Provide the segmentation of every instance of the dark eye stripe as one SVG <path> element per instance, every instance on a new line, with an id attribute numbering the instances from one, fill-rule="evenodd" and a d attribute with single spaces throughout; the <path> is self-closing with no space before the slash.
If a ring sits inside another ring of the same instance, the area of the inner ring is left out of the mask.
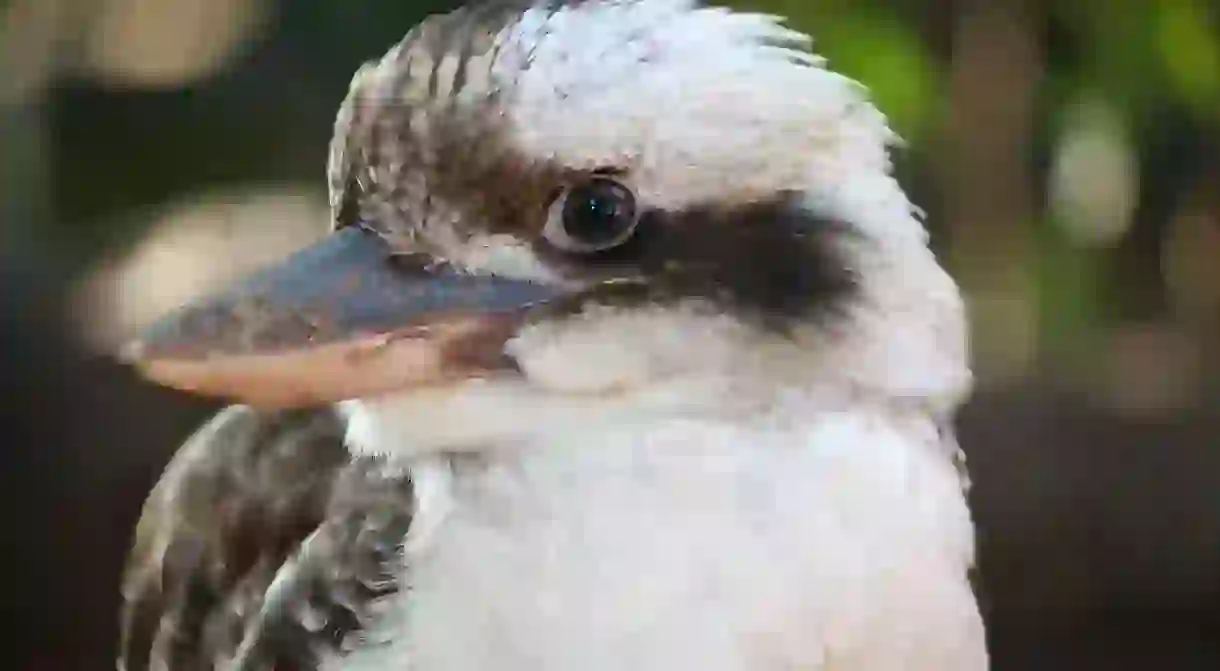
<path id="1" fill-rule="evenodd" d="M 736 206 L 701 206 L 673 212 L 653 210 L 643 213 L 632 237 L 623 244 L 589 255 L 565 256 L 538 250 L 549 262 L 563 266 L 574 276 L 605 277 L 631 276 L 647 280 L 626 293 L 612 283 L 604 296 L 596 289 L 589 299 L 617 303 L 662 303 L 698 298 L 758 320 L 769 327 L 782 330 L 797 320 L 839 313 L 855 294 L 857 279 L 844 255 L 843 242 L 854 235 L 852 225 L 828 219 L 792 203 L 787 194 L 766 201 Z"/>

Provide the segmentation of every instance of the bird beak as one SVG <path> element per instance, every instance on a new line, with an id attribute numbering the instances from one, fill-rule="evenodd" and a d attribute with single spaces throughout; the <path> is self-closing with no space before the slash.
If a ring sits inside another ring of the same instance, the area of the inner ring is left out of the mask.
<path id="1" fill-rule="evenodd" d="M 449 382 L 513 369 L 502 349 L 528 307 L 554 297 L 556 289 L 532 282 L 465 274 L 421 256 L 398 256 L 383 237 L 358 227 L 348 227 L 219 293 L 191 304 L 161 319 L 125 348 L 122 356 L 153 381 L 175 388 L 264 407 L 304 406 L 370 396 L 404 388 Z"/>

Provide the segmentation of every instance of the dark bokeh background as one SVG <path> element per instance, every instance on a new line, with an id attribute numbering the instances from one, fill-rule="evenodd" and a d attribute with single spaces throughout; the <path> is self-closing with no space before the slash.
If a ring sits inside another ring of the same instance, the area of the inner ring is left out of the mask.
<path id="1" fill-rule="evenodd" d="M 981 390 L 962 415 L 961 436 L 973 473 L 985 595 L 996 669 L 1219 669 L 1220 660 L 1220 6 L 1201 0 L 1035 2 L 1031 0 L 766 0 L 735 3 L 781 12 L 812 34 L 833 65 L 866 82 L 909 143 L 898 163 L 915 199 L 928 210 L 938 246 L 971 300 Z M 423 14 L 452 3 L 403 0 L 0 0 L 0 476 L 6 649 L 16 649 L 16 669 L 110 669 L 120 566 L 139 505 L 170 453 L 213 406 L 139 382 L 129 371 L 93 353 L 163 308 L 260 260 L 294 247 L 326 228 L 322 172 L 333 113 L 358 62 L 379 54 Z"/>

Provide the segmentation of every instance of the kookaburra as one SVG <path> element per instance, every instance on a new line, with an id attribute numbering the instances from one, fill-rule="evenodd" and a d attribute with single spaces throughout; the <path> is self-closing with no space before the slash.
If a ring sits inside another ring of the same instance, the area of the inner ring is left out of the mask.
<path id="1" fill-rule="evenodd" d="M 920 215 L 890 173 L 891 131 L 860 85 L 825 68 L 801 35 L 778 19 L 680 0 L 510 0 L 475 6 L 423 21 L 383 58 L 360 69 L 338 114 L 329 162 L 331 233 L 281 264 L 163 319 L 127 350 L 125 355 L 158 383 L 236 401 L 182 447 L 146 503 L 124 588 L 122 669 L 368 669 L 374 671 L 787 671 L 975 671 L 987 668 L 983 626 L 969 580 L 974 538 L 951 420 L 970 386 L 963 304 L 956 286 L 930 252 Z"/>

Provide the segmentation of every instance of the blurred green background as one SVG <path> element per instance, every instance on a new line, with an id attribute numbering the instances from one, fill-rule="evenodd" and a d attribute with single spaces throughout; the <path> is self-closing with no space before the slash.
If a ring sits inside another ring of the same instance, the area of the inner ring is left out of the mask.
<path id="1" fill-rule="evenodd" d="M 937 248 L 969 296 L 980 392 L 962 416 L 962 441 L 970 458 L 996 669 L 1220 668 L 1220 4 L 1201 0 L 1042 0 L 763 0 L 727 3 L 781 13 L 812 36 L 833 67 L 866 83 L 908 145 L 896 156 L 902 179 L 928 216 Z M 0 409 L 7 579 L 16 586 L 4 605 L 20 620 L 18 669 L 108 668 L 115 630 L 118 568 L 139 503 L 172 449 L 212 406 L 144 385 L 118 366 L 92 354 L 171 305 L 319 235 L 327 227 L 323 169 L 334 112 L 359 62 L 380 54 L 422 16 L 456 3 L 397 0 L 8 0 L 0 3 Z"/>

